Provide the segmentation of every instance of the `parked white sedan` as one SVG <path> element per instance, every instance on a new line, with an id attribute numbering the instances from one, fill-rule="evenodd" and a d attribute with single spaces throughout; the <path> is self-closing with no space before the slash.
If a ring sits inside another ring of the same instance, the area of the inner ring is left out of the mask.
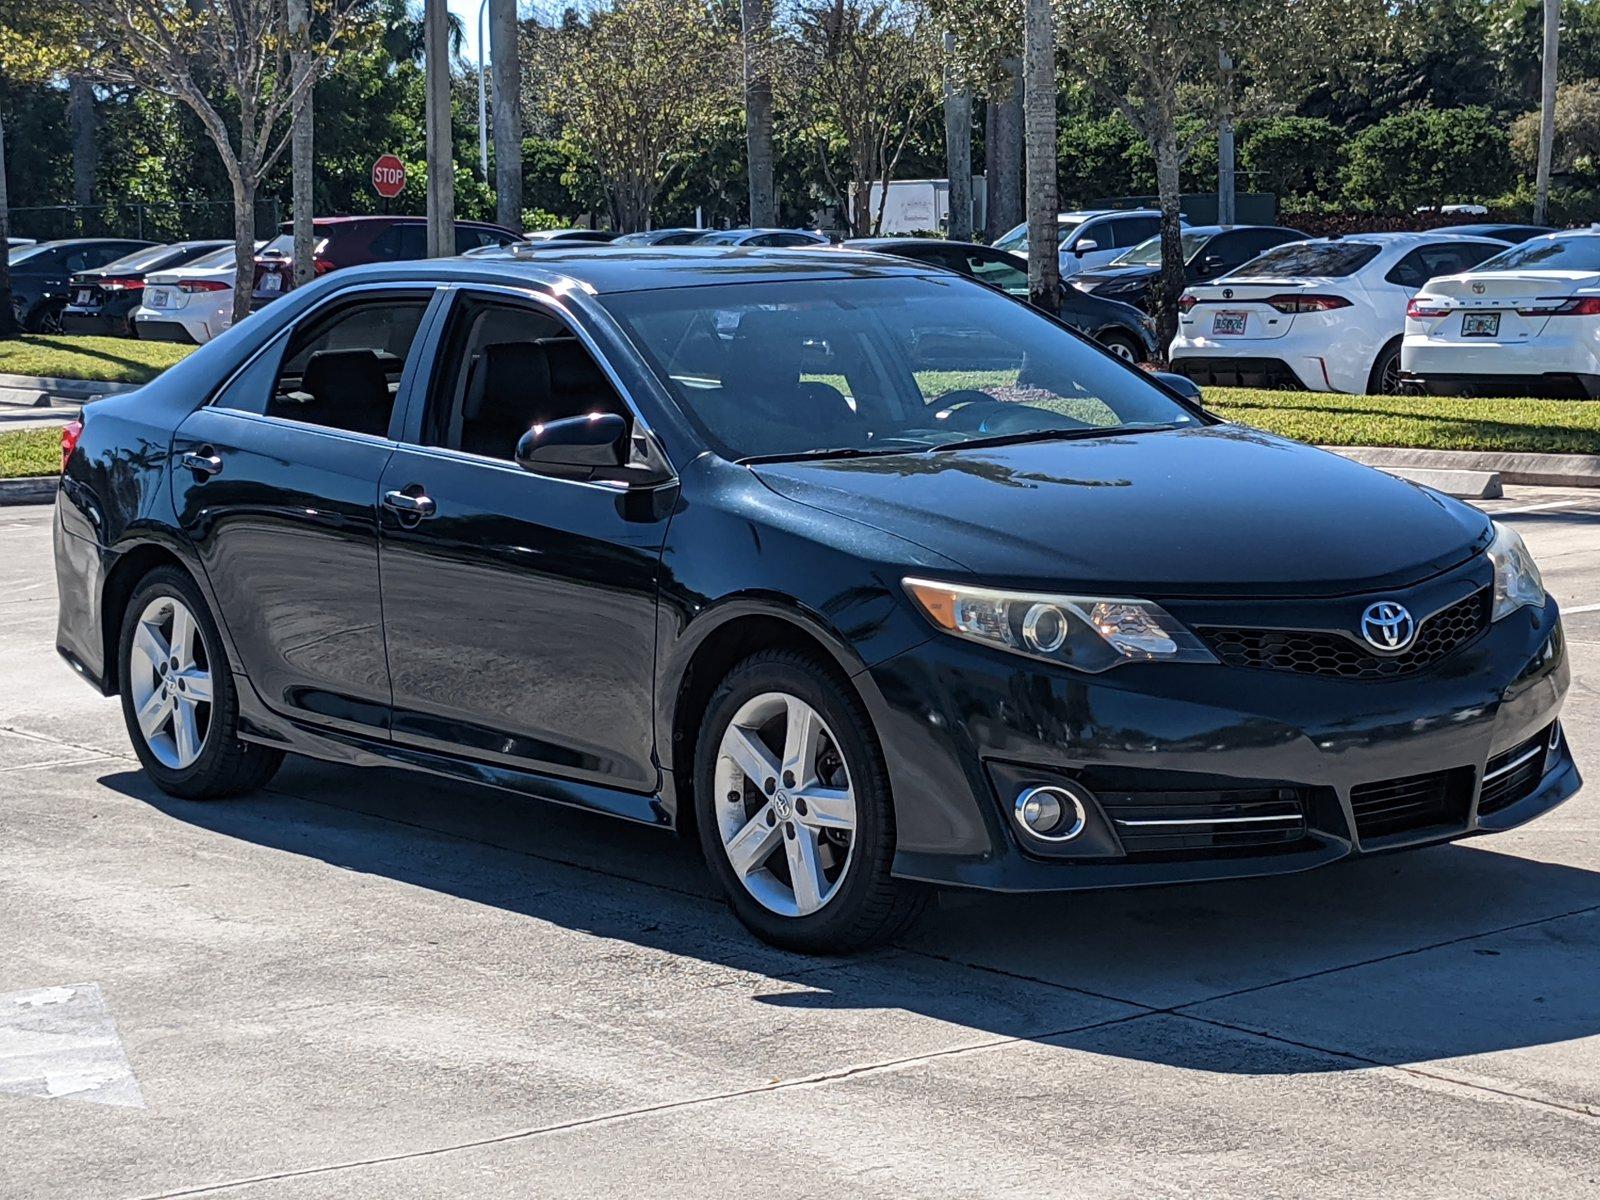
<path id="1" fill-rule="evenodd" d="M 147 275 L 140 305 L 132 314 L 136 336 L 142 340 L 169 341 L 191 344 L 207 342 L 229 327 L 232 321 L 235 268 L 234 248 L 229 246 L 196 259 L 181 267 Z M 266 243 L 257 242 L 257 251 Z"/>
<path id="2" fill-rule="evenodd" d="M 1381 233 L 1294 242 L 1273 248 L 1221 279 L 1184 290 L 1178 332 L 1168 351 L 1172 369 L 1203 384 L 1288 387 L 1361 394 L 1399 391 L 1400 352 L 1409 298 L 1432 277 L 1465 271 L 1508 247 L 1502 241 L 1439 233 Z"/>
<path id="3" fill-rule="evenodd" d="M 1519 395 L 1542 394 L 1584 398 L 1600 396 L 1600 231 L 1593 228 L 1533 238 L 1467 272 L 1433 279 L 1409 303 L 1402 355 L 1402 383 L 1437 394 Z"/>

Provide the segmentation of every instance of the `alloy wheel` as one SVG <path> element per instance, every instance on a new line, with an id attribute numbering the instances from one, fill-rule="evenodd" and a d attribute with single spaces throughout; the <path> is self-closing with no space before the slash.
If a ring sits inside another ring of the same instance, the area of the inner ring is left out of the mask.
<path id="1" fill-rule="evenodd" d="M 855 796 L 837 740 L 819 713 L 797 697 L 778 691 L 755 695 L 738 709 L 722 737 L 715 766 L 716 814 L 724 852 L 743 886 L 763 907 L 782 916 L 803 917 L 819 911 L 837 894 L 849 871 L 854 851 L 857 816 Z"/>
<path id="2" fill-rule="evenodd" d="M 150 601 L 142 611 L 133 635 L 127 667 L 135 717 L 147 747 L 161 764 L 173 770 L 185 770 L 199 758 L 210 730 L 213 694 L 210 657 L 195 616 L 180 599 L 166 594 Z"/>
<path id="3" fill-rule="evenodd" d="M 1131 346 L 1119 339 L 1112 339 L 1103 343 L 1105 349 L 1113 355 L 1126 362 L 1133 363 L 1137 362 L 1137 358 Z"/>

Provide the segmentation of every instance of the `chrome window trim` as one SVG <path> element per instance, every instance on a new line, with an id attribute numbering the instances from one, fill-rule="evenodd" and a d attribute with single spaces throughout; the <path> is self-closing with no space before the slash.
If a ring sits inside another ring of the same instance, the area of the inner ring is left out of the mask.
<path id="1" fill-rule="evenodd" d="M 491 457 L 445 447 L 427 446 L 405 441 L 387 443 L 410 454 L 418 454 L 426 457 L 461 462 L 471 465 L 491 467 L 514 473 L 522 477 L 574 485 L 602 491 L 613 496 L 625 494 L 640 486 L 623 481 L 597 481 L 576 479 L 527 471 L 513 460 Z M 672 478 L 650 486 L 661 487 L 677 480 L 675 472 Z"/>

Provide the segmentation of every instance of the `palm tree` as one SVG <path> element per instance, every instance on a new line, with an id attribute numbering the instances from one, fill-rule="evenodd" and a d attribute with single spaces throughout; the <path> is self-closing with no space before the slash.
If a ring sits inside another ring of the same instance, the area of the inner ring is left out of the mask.
<path id="1" fill-rule="evenodd" d="M 748 182 L 749 188 L 750 225 L 757 228 L 774 226 L 778 223 L 774 173 L 773 101 L 769 58 L 772 50 L 772 0 L 741 0 Z"/>
<path id="2" fill-rule="evenodd" d="M 1560 0 L 1543 0 L 1544 33 L 1541 90 L 1541 112 L 1536 175 L 1536 190 L 1533 217 L 1534 224 L 1545 224 L 1547 217 L 1554 136 L 1560 16 Z"/>
<path id="3" fill-rule="evenodd" d="M 1051 0 L 1025 0 L 1023 72 L 1026 197 L 1030 302 L 1051 314 L 1059 310 L 1061 281 L 1060 277 L 1057 184 L 1057 101 L 1055 81 L 1055 39 Z"/>

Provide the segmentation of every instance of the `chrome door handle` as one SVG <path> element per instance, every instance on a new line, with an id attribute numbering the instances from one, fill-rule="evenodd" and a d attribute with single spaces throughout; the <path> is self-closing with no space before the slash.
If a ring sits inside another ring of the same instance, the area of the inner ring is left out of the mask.
<path id="1" fill-rule="evenodd" d="M 433 500 L 424 494 L 412 494 L 406 491 L 389 491 L 384 494 L 383 502 L 385 506 L 404 516 L 421 519 L 433 516 L 437 510 Z"/>
<path id="2" fill-rule="evenodd" d="M 182 455 L 180 462 L 182 467 L 203 476 L 209 477 L 217 474 L 223 470 L 223 460 L 215 454 L 204 454 L 196 452 L 187 452 Z"/>

